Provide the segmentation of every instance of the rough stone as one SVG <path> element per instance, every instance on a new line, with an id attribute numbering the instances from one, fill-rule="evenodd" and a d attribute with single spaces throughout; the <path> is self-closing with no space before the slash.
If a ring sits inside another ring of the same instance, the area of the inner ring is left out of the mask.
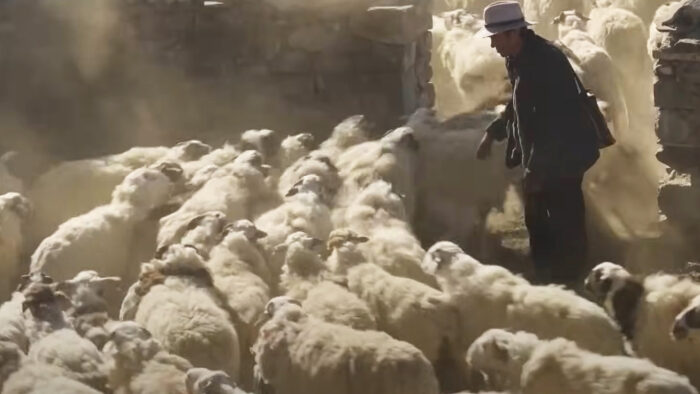
<path id="1" fill-rule="evenodd" d="M 654 95 L 655 105 L 664 109 L 683 109 L 694 110 L 700 107 L 700 83 L 694 83 L 683 77 L 679 78 L 659 77 L 654 85 Z"/>
<path id="2" fill-rule="evenodd" d="M 403 6 L 376 6 L 368 8 L 366 11 L 359 13 L 353 15 L 350 20 L 350 25 L 353 33 L 372 40 L 390 44 L 408 44 L 414 42 L 422 34 L 429 30 L 432 24 L 432 18 L 430 14 L 423 11 L 422 7 L 414 5 L 405 5 Z"/>
<path id="3" fill-rule="evenodd" d="M 660 187 L 658 200 L 660 208 L 667 217 L 675 222 L 683 223 L 689 226 L 695 226 L 700 227 L 700 210 L 697 208 L 700 204 L 700 187 L 696 187 L 692 186 L 689 178 L 683 182 L 669 183 Z"/>
<path id="4" fill-rule="evenodd" d="M 657 135 L 661 144 L 665 146 L 674 146 L 695 147 L 700 148 L 700 118 L 700 111 L 696 109 L 669 109 L 661 108 L 659 115 L 657 129 Z"/>

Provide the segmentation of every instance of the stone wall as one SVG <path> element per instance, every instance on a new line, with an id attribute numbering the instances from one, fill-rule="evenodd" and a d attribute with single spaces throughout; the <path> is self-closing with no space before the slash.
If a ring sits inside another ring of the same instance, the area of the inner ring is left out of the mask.
<path id="1" fill-rule="evenodd" d="M 656 83 L 654 87 L 655 103 L 659 110 L 657 125 L 657 136 L 662 147 L 656 156 L 660 161 L 669 166 L 668 175 L 659 187 L 659 206 L 663 214 L 667 228 L 683 247 L 678 252 L 683 261 L 700 261 L 700 0 L 688 0 L 670 20 L 662 24 L 659 29 L 665 35 L 662 47 L 654 49 Z"/>
<path id="2" fill-rule="evenodd" d="M 9 42 L 15 58 L 8 67 L 0 65 L 25 92 L 22 107 L 11 109 L 42 139 L 55 139 L 57 145 L 65 144 L 67 134 L 83 140 L 89 145 L 80 155 L 120 149 L 136 144 L 168 143 L 193 136 L 226 139 L 231 133 L 251 128 L 273 128 L 284 132 L 309 131 L 324 136 L 343 118 L 360 112 L 378 125 L 378 130 L 398 125 L 401 117 L 420 107 L 433 107 L 435 92 L 430 80 L 431 2 L 424 0 L 348 0 L 344 1 L 256 0 L 66 0 L 60 4 L 62 18 L 56 19 L 55 0 L 28 0 L 0 2 L 0 12 L 8 27 L 0 30 L 0 42 Z M 98 47 L 111 56 L 102 62 L 112 66 L 111 70 L 102 69 L 87 81 L 83 74 L 67 75 L 84 54 L 73 55 L 74 42 L 94 34 L 105 39 Z M 50 25 L 61 31 L 69 30 L 84 8 L 95 7 L 95 3 L 111 9 L 107 13 L 119 28 L 97 34 L 88 28 L 101 22 L 93 10 L 85 13 L 80 32 L 83 36 L 61 35 L 45 29 Z M 31 80 L 46 72 L 50 81 L 64 80 L 60 87 L 50 83 L 32 87 Z M 47 71 L 41 65 L 55 60 L 58 52 L 67 68 Z M 17 89 L 0 91 L 0 100 L 15 104 Z M 61 89 L 61 100 L 45 101 L 54 89 Z M 109 95 L 109 115 L 100 103 Z M 25 20 L 32 14 L 33 28 Z M 62 153 L 75 147 L 66 145 Z M 34 54 L 26 54 L 30 45 Z"/>

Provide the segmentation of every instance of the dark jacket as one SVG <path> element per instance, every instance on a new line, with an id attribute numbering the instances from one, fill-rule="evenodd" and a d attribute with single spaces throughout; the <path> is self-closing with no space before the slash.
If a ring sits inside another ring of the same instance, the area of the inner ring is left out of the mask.
<path id="1" fill-rule="evenodd" d="M 580 176 L 595 163 L 599 156 L 596 136 L 585 124 L 574 77 L 574 72 L 565 55 L 550 42 L 527 30 L 524 36 L 523 48 L 517 58 L 506 58 L 506 65 L 513 88 L 513 96 L 504 112 L 488 127 L 487 132 L 496 140 L 508 139 L 506 155 L 506 165 L 511 168 L 520 164 L 527 170 L 544 179 Z"/>

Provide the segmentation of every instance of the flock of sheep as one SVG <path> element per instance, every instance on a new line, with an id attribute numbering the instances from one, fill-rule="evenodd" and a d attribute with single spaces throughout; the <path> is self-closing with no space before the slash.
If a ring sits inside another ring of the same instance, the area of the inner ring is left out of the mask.
<path id="1" fill-rule="evenodd" d="M 0 392 L 5 393 L 123 393 L 430 394 L 493 390 L 504 393 L 669 394 L 699 393 L 700 374 L 700 283 L 689 277 L 659 273 L 640 278 L 618 265 L 602 262 L 591 271 L 584 285 L 599 305 L 561 286 L 536 285 L 500 266 L 482 264 L 451 241 L 438 241 L 426 250 L 414 234 L 413 225 L 420 196 L 417 180 L 420 152 L 435 133 L 446 132 L 429 111 L 419 110 L 402 126 L 372 140 L 364 117 L 352 116 L 335 127 L 329 138 L 317 145 L 309 133 L 284 136 L 270 130 L 248 130 L 237 143 L 214 148 L 195 139 L 170 147 L 140 147 L 106 157 L 59 163 L 27 185 L 15 172 L 15 154 L 0 156 L 0 300 Z M 635 87 L 615 72 L 635 56 L 634 48 L 614 49 L 629 35 L 645 31 L 659 5 L 650 0 L 609 0 L 606 8 L 594 8 L 591 0 L 525 1 L 525 10 L 537 10 L 541 18 L 557 17 L 558 26 L 541 24 L 544 34 L 557 34 L 587 83 L 609 104 L 609 118 L 618 133 L 631 128 L 630 107 L 646 105 L 629 90 Z M 473 16 L 460 11 L 445 18 L 463 38 L 481 22 Z M 455 71 L 463 52 L 441 53 Z M 487 75 L 504 67 L 484 64 L 480 71 Z M 662 6 L 656 14 L 671 14 L 673 5 Z M 467 10 L 487 4 L 465 0 Z M 472 59 L 487 60 L 473 46 Z M 462 86 L 472 86 L 462 68 Z"/>

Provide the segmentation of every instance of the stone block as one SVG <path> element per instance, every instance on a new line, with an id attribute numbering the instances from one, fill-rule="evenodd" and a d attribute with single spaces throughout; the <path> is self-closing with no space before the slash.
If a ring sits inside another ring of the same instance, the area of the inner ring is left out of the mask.
<path id="1" fill-rule="evenodd" d="M 688 109 L 668 109 L 662 108 L 659 113 L 657 128 L 657 135 L 661 144 L 665 146 L 670 146 L 691 147 L 700 148 L 700 111 Z"/>
<path id="2" fill-rule="evenodd" d="M 690 175 L 686 174 L 673 175 L 670 179 L 665 180 L 659 189 L 658 201 L 660 210 L 671 220 L 691 226 L 700 226 L 700 187 L 692 185 Z"/>
<path id="3" fill-rule="evenodd" d="M 432 16 L 424 11 L 424 7 L 419 7 L 415 5 L 406 5 L 402 6 L 376 6 L 368 8 L 366 11 L 352 15 L 350 21 L 350 26 L 354 34 L 376 41 L 391 44 L 406 44 L 414 42 L 419 36 L 429 30 L 432 24 Z"/>
<path id="4" fill-rule="evenodd" d="M 700 83 L 693 83 L 677 76 L 675 78 L 659 77 L 654 85 L 654 95 L 655 105 L 664 109 L 683 109 L 694 110 L 700 108 Z"/>
<path id="5" fill-rule="evenodd" d="M 319 52 L 327 50 L 333 46 L 337 40 L 339 35 L 341 34 L 339 30 L 328 25 L 320 24 L 314 24 L 316 25 L 301 26 L 295 30 L 289 35 L 288 42 L 290 46 L 296 49 L 304 50 L 310 52 Z"/>
<path id="6" fill-rule="evenodd" d="M 693 169 L 700 168 L 700 148 L 670 146 L 662 146 L 656 154 L 656 159 L 672 168 L 682 172 L 691 172 Z"/>

